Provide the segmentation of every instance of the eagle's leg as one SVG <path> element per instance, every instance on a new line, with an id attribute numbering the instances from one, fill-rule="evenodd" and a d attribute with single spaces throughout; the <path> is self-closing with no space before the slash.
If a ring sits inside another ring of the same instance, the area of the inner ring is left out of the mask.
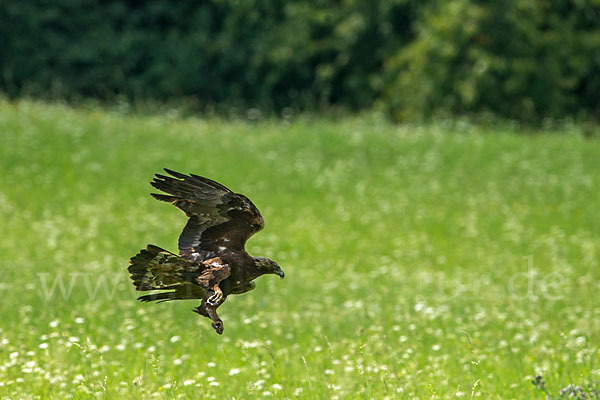
<path id="1" fill-rule="evenodd" d="M 217 284 L 213 286 L 212 292 L 213 294 L 207 299 L 207 303 L 212 306 L 218 306 L 223 299 L 223 293 L 221 289 L 218 284 Z"/>
<path id="2" fill-rule="evenodd" d="M 218 257 L 212 259 L 206 260 L 202 263 L 210 267 L 202 272 L 196 279 L 196 283 L 211 293 L 211 296 L 207 298 L 207 303 L 212 306 L 218 306 L 223 300 L 224 295 L 219 285 L 221 281 L 229 277 L 231 269 L 228 265 L 223 263 Z"/>
<path id="3" fill-rule="evenodd" d="M 224 326 L 222 321 L 215 310 L 219 307 L 208 304 L 206 297 L 195 311 L 200 314 L 209 318 L 213 321 L 211 325 L 215 330 L 219 334 L 223 334 Z"/>
<path id="4" fill-rule="evenodd" d="M 203 300 L 200 306 L 199 306 L 192 310 L 202 316 L 207 317 L 205 318 L 210 318 L 207 311 L 206 312 L 206 307 L 205 300 Z"/>

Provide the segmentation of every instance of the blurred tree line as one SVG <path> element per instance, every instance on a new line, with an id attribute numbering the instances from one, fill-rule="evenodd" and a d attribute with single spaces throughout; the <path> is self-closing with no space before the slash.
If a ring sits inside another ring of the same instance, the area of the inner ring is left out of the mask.
<path id="1" fill-rule="evenodd" d="M 122 95 L 131 100 L 148 99 L 167 101 L 174 99 L 194 99 L 203 106 L 258 107 L 277 111 L 288 107 L 312 109 L 333 105 L 354 109 L 374 107 L 386 110 L 396 120 L 420 118 L 437 113 L 461 114 L 486 112 L 522 120 L 570 117 L 600 117 L 600 0 L 332 0 L 300 1 L 216 0 L 194 1 L 151 0 L 5 0 L 0 3 L 0 90 L 10 96 L 26 95 L 65 98 L 89 97 L 110 100 Z"/>

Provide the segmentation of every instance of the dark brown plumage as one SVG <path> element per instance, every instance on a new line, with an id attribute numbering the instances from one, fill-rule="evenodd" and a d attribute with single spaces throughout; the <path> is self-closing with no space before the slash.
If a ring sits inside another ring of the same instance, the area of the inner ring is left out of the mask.
<path id="1" fill-rule="evenodd" d="M 251 201 L 243 195 L 234 193 L 221 184 L 206 178 L 192 174 L 188 175 L 165 169 L 170 176 L 157 174 L 150 185 L 168 194 L 150 194 L 156 199 L 173 204 L 185 212 L 189 218 L 179 238 L 179 256 L 150 244 L 130 260 L 129 272 L 137 290 L 170 290 L 139 297 L 143 302 L 194 299 L 202 299 L 202 304 L 193 311 L 211 319 L 213 327 L 220 335 L 223 331 L 223 323 L 215 311 L 229 295 L 247 292 L 255 287 L 253 280 L 264 274 L 275 274 L 283 278 L 285 274 L 274 261 L 263 257 L 252 257 L 245 251 L 245 242 L 264 227 L 264 221 L 261 214 Z"/>

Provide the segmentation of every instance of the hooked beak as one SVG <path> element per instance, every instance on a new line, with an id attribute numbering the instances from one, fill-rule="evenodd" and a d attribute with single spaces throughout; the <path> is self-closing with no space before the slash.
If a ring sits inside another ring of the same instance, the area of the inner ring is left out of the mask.
<path id="1" fill-rule="evenodd" d="M 280 279 L 283 279 L 285 276 L 284 271 L 280 269 L 278 272 L 278 274 L 280 277 Z"/>

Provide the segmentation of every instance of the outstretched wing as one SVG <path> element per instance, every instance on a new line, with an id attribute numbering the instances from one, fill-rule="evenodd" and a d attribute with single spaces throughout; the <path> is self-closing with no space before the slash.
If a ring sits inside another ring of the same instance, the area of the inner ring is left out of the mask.
<path id="1" fill-rule="evenodd" d="M 243 195 L 234 193 L 222 185 L 209 179 L 192 174 L 188 175 L 165 169 L 170 176 L 156 175 L 151 185 L 169 195 L 151 193 L 153 197 L 159 200 L 172 203 L 185 212 L 189 219 L 179 239 L 179 251 L 181 256 L 191 261 L 199 262 L 229 252 L 236 252 L 245 251 L 245 244 L 248 238 L 264 227 L 264 221 L 259 211 L 251 201 Z"/>

